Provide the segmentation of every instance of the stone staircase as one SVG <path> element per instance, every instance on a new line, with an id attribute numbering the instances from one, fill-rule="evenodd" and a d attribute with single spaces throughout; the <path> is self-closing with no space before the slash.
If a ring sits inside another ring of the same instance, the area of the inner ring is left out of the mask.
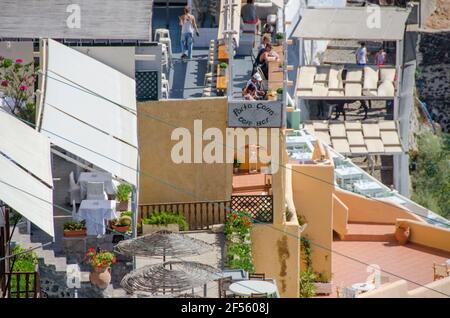
<path id="1" fill-rule="evenodd" d="M 395 242 L 394 234 L 395 230 L 395 225 L 378 224 L 362 223 L 348 223 L 347 228 L 347 233 L 344 237 L 343 241 L 361 241 L 384 242 Z"/>

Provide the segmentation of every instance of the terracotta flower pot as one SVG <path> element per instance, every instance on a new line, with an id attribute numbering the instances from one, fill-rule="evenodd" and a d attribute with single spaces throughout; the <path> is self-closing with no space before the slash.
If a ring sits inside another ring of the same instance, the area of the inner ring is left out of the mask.
<path id="1" fill-rule="evenodd" d="M 120 233 L 124 233 L 128 231 L 129 227 L 128 225 L 122 226 L 120 226 L 112 225 L 111 228 Z"/>
<path id="2" fill-rule="evenodd" d="M 89 276 L 90 282 L 97 287 L 105 290 L 110 283 L 111 281 L 111 268 L 109 267 L 104 267 L 102 268 L 96 268 L 92 270 Z"/>
<path id="3" fill-rule="evenodd" d="M 86 229 L 81 229 L 83 230 L 64 230 L 64 237 L 82 237 L 86 236 Z"/>
<path id="4" fill-rule="evenodd" d="M 410 228 L 406 226 L 400 226 L 396 228 L 395 234 L 395 238 L 398 242 L 401 246 L 402 245 L 406 244 L 409 238 L 410 234 Z"/>

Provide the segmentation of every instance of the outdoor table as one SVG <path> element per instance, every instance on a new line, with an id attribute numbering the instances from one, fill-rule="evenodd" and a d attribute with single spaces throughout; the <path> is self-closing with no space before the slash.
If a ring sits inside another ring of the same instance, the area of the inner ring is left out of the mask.
<path id="1" fill-rule="evenodd" d="M 376 288 L 374 284 L 370 283 L 357 283 L 352 285 L 352 289 L 356 291 L 358 293 L 363 293 L 371 291 L 375 289 Z"/>
<path id="2" fill-rule="evenodd" d="M 218 47 L 218 57 L 217 57 L 219 61 L 223 61 L 227 62 L 229 59 L 228 49 L 226 45 L 224 44 L 220 44 Z"/>
<path id="3" fill-rule="evenodd" d="M 283 88 L 284 86 L 284 73 L 282 69 L 280 69 L 280 64 L 281 66 L 284 62 L 284 57 L 283 46 L 275 45 L 271 48 L 279 55 L 279 60 L 277 61 L 269 61 L 268 66 L 268 89 L 271 90 L 275 91 L 279 88 Z"/>
<path id="4" fill-rule="evenodd" d="M 220 65 L 221 64 L 217 65 L 217 79 L 216 86 L 217 90 L 224 93 L 227 91 L 228 83 L 228 72 L 225 72 L 225 75 L 220 75 Z"/>
<path id="5" fill-rule="evenodd" d="M 82 219 L 86 221 L 87 235 L 104 235 L 106 230 L 105 220 L 110 220 L 119 216 L 116 213 L 116 200 L 83 200 L 80 205 L 77 216 L 77 219 Z"/>
<path id="6" fill-rule="evenodd" d="M 373 181 L 368 181 L 370 182 L 358 182 L 354 184 L 355 191 L 362 194 L 371 196 L 383 191 L 383 189 L 378 183 Z"/>
<path id="7" fill-rule="evenodd" d="M 234 283 L 229 286 L 229 290 L 234 294 L 239 296 L 250 297 L 252 293 L 267 293 L 268 297 L 275 297 L 277 290 L 277 286 L 272 283 L 267 281 L 259 280 L 244 280 Z"/>
<path id="8" fill-rule="evenodd" d="M 113 182 L 111 173 L 97 172 L 81 172 L 78 181 L 81 191 L 81 197 L 86 199 L 87 191 L 87 184 L 90 182 L 100 182 L 104 183 L 106 193 L 110 195 L 114 195 L 117 190 L 115 185 Z"/>

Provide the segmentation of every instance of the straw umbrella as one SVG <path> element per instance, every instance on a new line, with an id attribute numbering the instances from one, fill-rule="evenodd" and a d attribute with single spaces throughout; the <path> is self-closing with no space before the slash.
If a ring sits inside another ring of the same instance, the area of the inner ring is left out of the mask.
<path id="1" fill-rule="evenodd" d="M 140 292 L 144 292 L 152 294 L 165 294 L 166 290 L 170 290 L 171 294 L 179 294 L 191 289 L 202 286 L 217 278 L 217 274 L 218 270 L 214 267 L 196 262 L 170 261 L 165 263 L 148 265 L 133 271 L 122 278 L 121 285 L 128 293 Z"/>
<path id="2" fill-rule="evenodd" d="M 167 231 L 160 231 L 158 232 L 132 239 L 121 241 L 115 247 L 115 252 L 121 254 L 128 256 L 142 256 L 151 257 L 158 256 L 163 257 L 163 262 L 166 262 L 166 256 L 177 257 L 183 257 L 203 254 L 212 251 L 213 247 L 209 244 L 203 241 L 178 233 Z"/>

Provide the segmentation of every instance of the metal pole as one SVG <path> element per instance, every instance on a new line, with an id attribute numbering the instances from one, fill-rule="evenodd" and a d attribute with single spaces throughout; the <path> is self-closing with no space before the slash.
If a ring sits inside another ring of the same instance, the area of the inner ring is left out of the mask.
<path id="1" fill-rule="evenodd" d="M 288 91 L 287 93 L 288 87 L 288 66 L 287 68 L 288 60 L 288 42 L 286 28 L 286 0 L 285 0 L 283 4 L 283 9 L 282 17 L 284 38 L 283 45 L 283 53 L 284 57 L 283 64 L 283 72 L 284 76 L 283 85 L 283 99 L 282 97 L 283 103 L 282 108 L 283 126 L 287 128 L 287 97 Z"/>

